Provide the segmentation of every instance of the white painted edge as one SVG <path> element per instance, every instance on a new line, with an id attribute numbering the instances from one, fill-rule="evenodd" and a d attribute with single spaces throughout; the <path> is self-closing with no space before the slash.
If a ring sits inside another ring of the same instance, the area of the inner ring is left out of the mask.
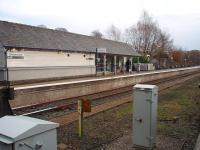
<path id="1" fill-rule="evenodd" d="M 97 81 L 110 80 L 122 78 L 134 77 L 135 76 L 147 75 L 161 73 L 174 72 L 184 70 L 188 70 L 195 69 L 199 68 L 200 70 L 200 66 L 198 66 L 194 67 L 184 68 L 172 69 L 157 71 L 149 72 L 134 74 L 128 75 L 124 75 L 118 76 L 108 77 L 96 79 L 91 79 L 76 81 L 72 81 L 57 83 L 43 84 L 33 85 L 18 87 L 14 87 L 14 90 L 22 90 L 35 88 L 44 87 L 56 86 L 60 85 L 64 85 L 73 84 L 80 83 L 93 82 Z"/>

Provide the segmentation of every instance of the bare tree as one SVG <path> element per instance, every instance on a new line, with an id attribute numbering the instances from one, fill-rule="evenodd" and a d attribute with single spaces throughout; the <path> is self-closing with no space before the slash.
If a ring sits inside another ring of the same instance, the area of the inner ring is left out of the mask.
<path id="1" fill-rule="evenodd" d="M 96 38 L 102 38 L 103 36 L 103 35 L 99 30 L 95 30 L 91 32 L 91 35 Z"/>
<path id="2" fill-rule="evenodd" d="M 152 17 L 145 11 L 142 14 L 140 19 L 137 24 L 132 26 L 125 31 L 126 33 L 126 42 L 127 42 L 133 46 L 133 48 L 140 52 L 144 54 L 149 54 L 152 58 L 158 50 L 159 52 L 164 51 L 168 50 L 172 47 L 173 43 L 173 40 L 171 40 L 170 35 L 160 29 L 156 21 L 154 21 Z"/>
<path id="3" fill-rule="evenodd" d="M 183 60 L 190 65 L 200 65 L 200 50 L 192 50 L 187 52 L 187 57 Z"/>
<path id="4" fill-rule="evenodd" d="M 126 30 L 128 38 L 128 42 L 133 45 L 134 48 L 138 51 L 145 53 L 151 53 L 156 45 L 156 43 L 159 37 L 159 34 L 160 30 L 157 24 L 152 18 L 146 11 L 144 11 L 141 17 L 136 26 L 133 26 L 129 28 Z"/>
<path id="5" fill-rule="evenodd" d="M 132 45 L 132 47 L 138 51 L 140 51 L 140 43 L 141 39 L 139 35 L 139 33 L 136 26 L 134 25 L 130 27 L 131 28 L 126 29 L 125 34 L 125 41 L 131 45 Z"/>
<path id="6" fill-rule="evenodd" d="M 108 40 L 109 39 L 116 41 L 121 41 L 122 39 L 122 35 L 120 29 L 113 25 L 112 25 L 108 28 L 107 32 L 108 36 Z"/>
<path id="7" fill-rule="evenodd" d="M 161 31 L 160 30 L 159 38 L 157 42 L 157 46 L 163 50 L 166 51 L 172 50 L 173 48 L 173 39 L 171 39 L 170 35 L 168 33 Z"/>
<path id="8" fill-rule="evenodd" d="M 59 28 L 55 28 L 55 30 L 66 32 L 68 32 L 68 30 L 66 28 L 58 27 Z"/>

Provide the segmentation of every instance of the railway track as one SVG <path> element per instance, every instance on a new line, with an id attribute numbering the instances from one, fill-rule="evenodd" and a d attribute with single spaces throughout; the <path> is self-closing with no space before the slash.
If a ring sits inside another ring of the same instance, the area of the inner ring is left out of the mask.
<path id="1" fill-rule="evenodd" d="M 115 96 L 117 98 L 127 97 L 131 95 L 132 95 L 132 85 L 129 86 L 113 90 L 97 93 L 85 96 L 77 97 L 64 100 L 60 100 L 60 101 L 37 104 L 28 106 L 24 106 L 12 109 L 16 115 L 26 115 L 28 116 L 41 115 L 44 113 L 62 111 L 67 110 L 67 114 L 71 112 L 75 112 L 76 110 L 77 104 L 77 100 L 80 99 L 88 99 L 92 101 L 92 107 L 100 105 L 109 101 L 115 100 Z M 193 78 L 194 76 L 198 76 L 200 73 L 196 72 L 197 73 L 188 73 L 183 75 L 173 76 L 168 78 L 157 80 L 146 82 L 144 83 L 147 84 L 154 84 L 159 86 L 159 90 L 161 91 L 171 87 L 184 81 Z"/>
<path id="2" fill-rule="evenodd" d="M 82 99 L 87 98 L 91 100 L 92 100 L 92 112 L 90 113 L 86 113 L 85 112 L 84 117 L 88 117 L 92 115 L 94 115 L 100 112 L 107 110 L 111 108 L 116 107 L 122 104 L 127 103 L 132 101 L 132 85 L 130 86 L 110 91 L 93 94 L 87 96 L 64 100 L 55 103 L 44 105 L 46 104 L 41 104 L 43 105 L 38 107 L 42 107 L 44 108 L 40 110 L 37 106 L 29 106 L 29 108 L 33 107 L 32 108 L 29 112 L 25 112 L 26 107 L 22 107 L 21 110 L 21 114 L 23 115 L 27 115 L 37 117 L 42 117 L 46 115 L 48 116 L 44 119 L 47 119 L 51 121 L 59 123 L 61 126 L 70 124 L 71 123 L 77 120 L 78 116 L 78 113 L 76 112 L 77 102 L 76 104 L 77 99 L 84 98 Z M 190 73 L 173 77 L 157 80 L 146 82 L 144 83 L 147 84 L 154 84 L 158 86 L 159 86 L 159 92 L 162 92 L 169 88 L 176 86 L 178 86 L 185 81 L 186 81 L 195 77 L 200 76 L 200 75 L 199 71 L 198 73 Z M 185 146 L 186 140 L 184 139 L 179 139 L 178 137 L 176 138 L 183 142 L 180 143 L 180 150 L 184 149 L 184 144 Z M 36 110 L 33 108 L 37 108 Z"/>

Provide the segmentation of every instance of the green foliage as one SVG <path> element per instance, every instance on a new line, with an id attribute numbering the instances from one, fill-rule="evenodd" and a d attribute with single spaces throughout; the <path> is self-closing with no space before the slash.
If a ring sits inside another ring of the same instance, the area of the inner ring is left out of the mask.
<path id="1" fill-rule="evenodd" d="M 140 62 L 141 63 L 149 63 L 148 58 L 146 56 L 142 56 L 139 58 Z"/>
<path id="2" fill-rule="evenodd" d="M 176 103 L 178 102 L 173 101 L 169 101 L 165 103 L 162 103 L 162 105 L 159 105 L 158 110 L 158 118 L 159 120 L 172 119 L 179 113 L 181 112 L 181 106 Z"/>
<path id="3" fill-rule="evenodd" d="M 149 63 L 148 58 L 145 56 L 140 56 L 139 59 L 139 63 Z M 138 63 L 138 57 L 133 57 L 133 63 Z"/>
<path id="4" fill-rule="evenodd" d="M 177 137 L 185 138 L 186 137 L 190 137 L 189 143 L 194 143 L 196 135 L 198 135 L 198 122 L 200 115 L 200 105 L 199 100 L 200 96 L 199 91 L 197 84 L 200 80 L 199 78 L 197 78 L 187 82 L 183 85 L 174 89 L 175 88 L 173 88 L 167 92 L 161 95 L 159 99 L 163 100 L 159 101 L 158 110 L 158 131 L 165 134 L 170 135 L 174 135 Z M 178 118 L 178 122 L 173 122 L 174 118 Z M 172 120 L 170 121 L 165 121 L 167 120 Z M 166 120 L 164 121 L 161 120 Z"/>
<path id="5" fill-rule="evenodd" d="M 138 63 L 138 57 L 133 57 L 132 62 L 134 63 Z"/>
<path id="6" fill-rule="evenodd" d="M 132 103 L 126 103 L 124 106 L 126 107 L 122 107 L 120 110 L 120 111 L 117 112 L 117 116 L 120 118 L 128 114 L 131 114 L 133 110 Z"/>

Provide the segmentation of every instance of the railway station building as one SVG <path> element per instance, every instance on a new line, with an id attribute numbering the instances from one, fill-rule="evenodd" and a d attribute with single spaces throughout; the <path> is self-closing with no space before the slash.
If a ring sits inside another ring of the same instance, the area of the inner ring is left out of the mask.
<path id="1" fill-rule="evenodd" d="M 20 24 L 2 21 L 0 21 L 0 53 L 1 57 L 0 68 L 0 80 L 16 81 L 45 79 L 62 78 L 78 76 L 87 76 L 99 74 L 108 74 L 110 73 L 115 74 L 126 71 L 132 72 L 132 58 L 140 56 L 138 53 L 133 50 L 131 46 L 125 43 L 105 39 L 101 39 L 84 35 L 61 31 Z"/>

